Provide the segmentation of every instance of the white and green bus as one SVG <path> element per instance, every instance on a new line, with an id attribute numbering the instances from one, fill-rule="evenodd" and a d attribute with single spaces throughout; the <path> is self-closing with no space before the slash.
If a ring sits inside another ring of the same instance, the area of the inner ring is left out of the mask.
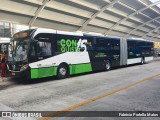
<path id="1" fill-rule="evenodd" d="M 67 32 L 45 29 L 29 29 L 31 30 L 22 31 L 15 34 L 11 42 L 12 46 L 12 61 L 9 68 L 10 72 L 13 77 L 23 77 L 31 79 L 47 77 L 52 76 L 56 76 L 60 79 L 68 77 L 71 75 L 101 70 L 109 70 L 113 67 L 121 66 L 126 65 L 138 63 L 142 64 L 153 59 L 153 42 L 145 40 L 127 39 L 120 38 L 116 37 L 112 37 L 91 35 L 79 33 Z"/>

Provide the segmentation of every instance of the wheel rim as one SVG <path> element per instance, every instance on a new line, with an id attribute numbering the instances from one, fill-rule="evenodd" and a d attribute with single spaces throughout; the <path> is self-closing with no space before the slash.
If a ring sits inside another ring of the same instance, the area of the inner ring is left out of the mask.
<path id="1" fill-rule="evenodd" d="M 63 76 L 65 76 L 67 72 L 65 68 L 60 68 L 59 70 L 59 74 Z"/>
<path id="2" fill-rule="evenodd" d="M 109 70 L 110 68 L 110 63 L 106 63 L 106 69 Z"/>

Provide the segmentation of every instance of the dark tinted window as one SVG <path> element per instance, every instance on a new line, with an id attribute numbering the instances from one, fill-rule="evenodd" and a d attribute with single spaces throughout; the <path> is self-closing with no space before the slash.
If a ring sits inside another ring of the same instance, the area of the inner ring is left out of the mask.
<path id="1" fill-rule="evenodd" d="M 103 47 L 101 46 L 106 46 L 105 41 L 105 39 L 103 38 L 98 38 L 96 41 L 97 46 Z"/>
<path id="2" fill-rule="evenodd" d="M 152 47 L 153 47 L 153 42 L 147 42 L 147 46 Z"/>
<path id="3" fill-rule="evenodd" d="M 113 50 L 114 48 L 114 40 L 110 39 L 106 39 L 106 44 L 107 50 Z"/>
<path id="4" fill-rule="evenodd" d="M 114 50 L 120 50 L 120 42 L 118 41 L 114 41 Z"/>
<path id="5" fill-rule="evenodd" d="M 31 47 L 31 56 L 35 56 L 36 54 L 35 55 L 36 51 L 35 53 L 35 48 L 33 44 Z"/>
<path id="6" fill-rule="evenodd" d="M 40 41 L 52 41 L 52 34 L 46 33 L 41 33 L 37 35 L 36 35 L 34 39 Z"/>
<path id="7" fill-rule="evenodd" d="M 51 56 L 52 55 L 51 48 L 51 42 L 44 42 L 38 41 L 37 46 L 37 56 Z"/>
<path id="8" fill-rule="evenodd" d="M 37 50 L 37 56 L 51 56 L 52 54 L 52 43 L 53 39 L 52 41 L 53 37 L 52 34 L 46 33 L 41 33 L 37 35 L 36 36 L 34 39 L 37 40 L 36 48 Z"/>
<path id="9" fill-rule="evenodd" d="M 142 47 L 146 46 L 146 42 L 144 41 L 137 41 L 137 44 L 135 45 Z"/>
<path id="10" fill-rule="evenodd" d="M 128 44 L 128 48 L 129 50 L 133 50 L 134 49 L 136 45 L 136 41 L 128 41 L 127 44 Z"/>

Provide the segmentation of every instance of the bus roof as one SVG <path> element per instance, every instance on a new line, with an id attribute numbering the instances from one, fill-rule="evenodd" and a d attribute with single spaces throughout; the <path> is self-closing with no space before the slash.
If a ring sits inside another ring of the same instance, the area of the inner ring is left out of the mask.
<path id="1" fill-rule="evenodd" d="M 69 35 L 82 36 L 83 36 L 83 33 L 75 32 L 71 32 L 61 31 L 49 29 L 40 28 L 36 29 L 36 30 L 33 37 L 40 33 L 47 33 L 58 34 Z"/>
<path id="2" fill-rule="evenodd" d="M 131 40 L 144 41 L 149 42 L 153 42 L 155 41 L 148 40 L 137 38 L 129 38 L 126 40 Z"/>
<path id="3" fill-rule="evenodd" d="M 87 33 L 83 33 L 83 36 L 88 36 L 95 37 L 93 36 L 98 37 L 104 37 L 104 35 L 100 35 Z"/>
<path id="4" fill-rule="evenodd" d="M 76 32 L 72 32 L 62 31 L 50 29 L 42 28 L 37 28 L 33 29 L 28 29 L 31 30 L 35 30 L 34 34 L 33 35 L 34 38 L 37 34 L 42 33 L 50 33 L 55 34 L 70 35 L 78 36 L 93 37 L 102 37 L 112 39 L 118 40 L 122 38 L 121 37 L 113 36 L 107 36 L 94 34 L 86 33 Z M 129 38 L 126 40 L 135 40 L 142 41 L 155 42 L 153 41 L 147 40 L 139 38 Z M 23 32 L 28 30 L 25 30 L 23 31 L 18 32 L 18 33 Z"/>

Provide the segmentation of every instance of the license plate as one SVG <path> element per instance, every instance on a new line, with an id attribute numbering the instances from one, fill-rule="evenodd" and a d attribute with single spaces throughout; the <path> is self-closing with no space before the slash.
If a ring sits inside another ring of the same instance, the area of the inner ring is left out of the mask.
<path id="1" fill-rule="evenodd" d="M 15 73 L 10 73 L 14 76 L 15 76 Z"/>

